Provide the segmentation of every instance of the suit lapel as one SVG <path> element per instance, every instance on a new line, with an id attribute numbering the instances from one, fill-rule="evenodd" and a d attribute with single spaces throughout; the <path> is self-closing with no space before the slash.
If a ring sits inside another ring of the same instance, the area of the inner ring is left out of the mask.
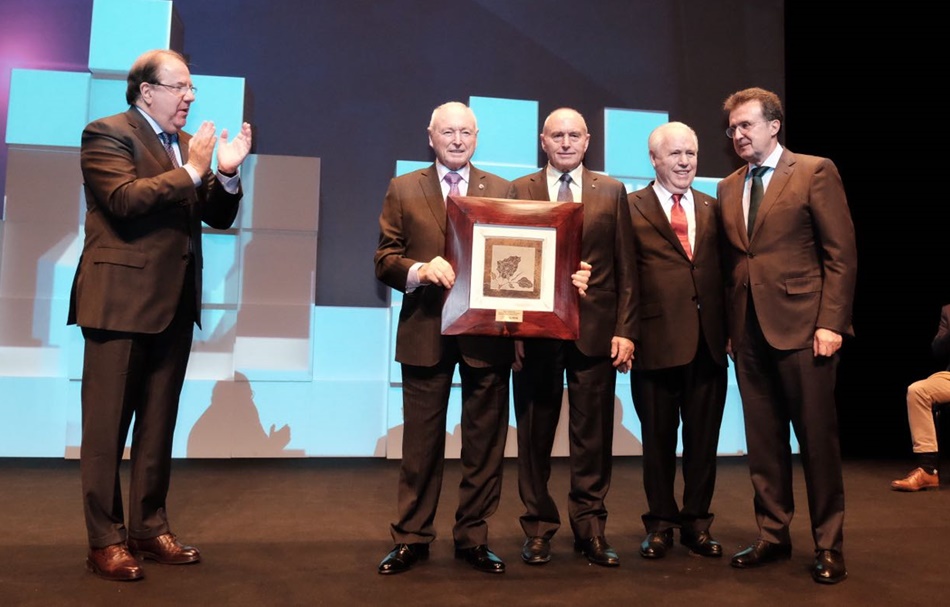
<path id="1" fill-rule="evenodd" d="M 479 197 L 483 196 L 486 188 L 487 175 L 472 165 L 470 164 L 469 182 L 467 192 L 467 196 L 472 196 Z"/>
<path id="2" fill-rule="evenodd" d="M 446 229 L 446 221 L 445 202 L 444 202 L 438 176 L 438 172 L 434 164 L 420 174 L 419 185 L 428 207 L 444 235 Z"/>
<path id="3" fill-rule="evenodd" d="M 150 124 L 137 108 L 131 107 L 126 113 L 126 117 L 129 125 L 135 135 L 145 147 L 166 170 L 171 170 L 174 168 L 166 152 L 164 147 Z M 187 161 L 184 157 L 184 148 L 182 148 L 183 154 L 183 160 Z"/>
<path id="4" fill-rule="evenodd" d="M 752 234 L 754 236 L 759 228 L 787 185 L 794 170 L 795 159 L 794 155 L 786 148 L 782 153 L 762 199 L 756 218 Z"/>
<path id="5" fill-rule="evenodd" d="M 678 238 L 673 231 L 669 221 L 655 192 L 652 187 L 648 187 L 645 192 L 637 194 L 635 204 L 638 211 L 656 230 L 658 234 L 670 242 L 672 246 L 686 256 L 685 252 Z"/>
<path id="6" fill-rule="evenodd" d="M 693 251 L 694 259 L 700 249 L 709 225 L 711 219 L 710 214 L 711 211 L 707 201 L 697 190 L 691 188 L 693 195 L 695 224 L 695 233 Z"/>
<path id="7" fill-rule="evenodd" d="M 529 200 L 550 201 L 550 196 L 546 181 L 546 167 L 539 172 L 530 175 L 530 183 L 527 192 L 519 193 L 519 197 Z"/>
<path id="8" fill-rule="evenodd" d="M 720 202 L 724 219 L 724 225 L 731 230 L 736 241 L 740 242 L 747 247 L 749 243 L 746 220 L 743 209 L 743 200 L 745 181 L 748 170 L 747 164 L 735 174 L 736 178 L 726 182 L 726 186 L 723 190 Z"/>

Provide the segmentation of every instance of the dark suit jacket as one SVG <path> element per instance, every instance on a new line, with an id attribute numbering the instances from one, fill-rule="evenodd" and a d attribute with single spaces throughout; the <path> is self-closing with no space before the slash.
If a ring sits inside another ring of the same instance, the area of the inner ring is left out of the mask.
<path id="1" fill-rule="evenodd" d="M 629 194 L 628 198 L 636 247 L 636 262 L 639 284 L 634 299 L 635 315 L 639 320 L 636 355 L 633 362 L 634 369 L 653 370 L 686 365 L 694 359 L 700 339 L 700 329 L 713 359 L 722 366 L 726 366 L 725 343 L 725 323 L 719 237 L 719 209 L 717 200 L 694 189 L 692 193 L 695 204 L 695 236 L 692 261 L 686 254 L 651 186 Z"/>
<path id="2" fill-rule="evenodd" d="M 126 332 L 159 333 L 170 323 L 178 306 L 191 245 L 196 266 L 196 310 L 200 310 L 202 253 L 201 242 L 201 221 L 217 229 L 230 228 L 236 216 L 241 193 L 228 194 L 211 172 L 204 176 L 204 183 L 196 189 L 187 171 L 182 168 L 175 170 L 151 126 L 136 108 L 131 108 L 126 112 L 91 122 L 82 133 L 81 163 L 87 208 L 84 247 L 72 288 L 68 323 L 84 327 Z M 183 161 L 187 162 L 189 134 L 181 132 L 180 145 Z"/>
<path id="3" fill-rule="evenodd" d="M 409 268 L 417 262 L 427 263 L 436 256 L 444 256 L 446 225 L 446 213 L 437 171 L 434 165 L 394 178 L 390 181 L 379 220 L 381 233 L 374 258 L 377 278 L 390 287 L 405 292 Z M 398 362 L 419 366 L 434 366 L 441 359 L 443 352 L 443 338 L 441 334 L 441 316 L 444 288 L 434 285 L 424 285 L 405 295 L 399 317 L 395 357 Z M 457 341 L 462 356 L 469 365 L 479 367 L 510 363 L 513 359 L 513 341 L 505 338 L 473 336 L 459 336 Z M 514 191 L 511 182 L 471 166 L 467 196 L 498 198 L 514 198 Z"/>
<path id="4" fill-rule="evenodd" d="M 612 336 L 619 336 L 633 340 L 635 336 L 634 293 L 637 287 L 634 263 L 633 237 L 625 186 L 617 180 L 584 168 L 582 178 L 583 229 L 581 249 L 583 261 L 591 264 L 593 268 L 585 297 L 580 298 L 580 334 L 575 343 L 580 351 L 589 356 L 609 356 Z M 513 181 L 520 198 L 531 200 L 550 200 L 545 168 Z"/>
<path id="5" fill-rule="evenodd" d="M 840 176 L 833 162 L 825 158 L 796 154 L 784 149 L 759 207 L 751 239 L 748 235 L 742 208 L 743 188 L 747 165 L 722 180 L 718 187 L 718 198 L 721 204 L 724 244 L 724 261 L 728 275 L 726 289 L 729 334 L 734 349 L 742 342 L 748 298 L 751 293 L 762 332 L 771 346 L 780 350 L 812 348 L 814 329 L 824 328 L 852 336 L 852 308 L 856 278 L 857 258 L 854 229 Z"/>

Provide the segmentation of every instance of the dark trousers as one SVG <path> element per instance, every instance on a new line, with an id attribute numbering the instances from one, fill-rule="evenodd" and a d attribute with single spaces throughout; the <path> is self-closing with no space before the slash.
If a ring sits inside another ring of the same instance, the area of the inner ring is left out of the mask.
<path id="1" fill-rule="evenodd" d="M 504 452 L 509 420 L 509 365 L 481 368 L 467 365 L 454 346 L 454 340 L 448 339 L 444 342 L 450 345 L 435 368 L 402 364 L 404 429 L 398 493 L 398 520 L 390 528 L 395 543 L 428 543 L 435 539 L 434 521 L 442 485 L 448 403 L 454 369 L 458 363 L 462 389 L 461 442 L 461 480 L 459 488 L 459 502 L 453 534 L 456 548 L 468 548 L 488 542 L 487 518 L 495 512 L 499 504 L 503 472 Z"/>
<path id="2" fill-rule="evenodd" d="M 754 308 L 750 302 L 743 341 L 735 351 L 737 380 L 742 398 L 748 457 L 754 493 L 754 508 L 761 538 L 774 543 L 790 544 L 789 526 L 794 512 L 790 439 L 790 423 L 799 442 L 806 486 L 812 533 L 816 548 L 841 551 L 843 539 L 844 493 L 834 391 L 838 357 L 815 357 L 811 348 L 796 350 L 778 350 L 770 346 L 761 332 Z"/>
<path id="3" fill-rule="evenodd" d="M 570 492 L 568 509 L 572 530 L 576 539 L 605 535 L 607 512 L 604 502 L 611 480 L 616 372 L 609 357 L 587 357 L 570 341 L 543 339 L 525 339 L 525 356 L 522 369 L 513 375 L 514 402 L 517 421 L 518 443 L 519 492 L 526 510 L 520 521 L 526 536 L 552 537 L 560 526 L 558 508 L 548 489 L 551 467 L 551 455 L 562 403 L 565 371 L 568 385 L 569 419 Z"/>
<path id="4" fill-rule="evenodd" d="M 717 452 L 727 386 L 726 368 L 714 362 L 705 341 L 700 340 L 694 360 L 686 365 L 664 369 L 632 371 L 631 380 L 632 397 L 642 428 L 644 486 L 649 510 L 642 518 L 647 532 L 655 532 L 674 527 L 681 527 L 695 533 L 709 529 L 713 516 L 709 511 L 715 486 Z M 676 454 L 680 419 L 682 419 L 683 458 L 682 462 L 684 485 L 682 510 L 677 504 L 674 489 L 677 461 Z"/>
<path id="5" fill-rule="evenodd" d="M 196 316 L 193 275 L 188 273 L 176 315 L 166 329 L 157 334 L 130 333 L 87 328 L 82 328 L 85 344 L 81 395 L 82 407 L 82 435 L 80 465 L 85 519 L 90 547 L 97 548 L 126 541 L 127 537 L 147 539 L 169 531 L 166 509 L 166 499 L 169 488 L 172 446 L 180 396 L 190 352 Z M 125 525 L 119 470 L 130 426 L 132 431 L 128 530 Z"/>

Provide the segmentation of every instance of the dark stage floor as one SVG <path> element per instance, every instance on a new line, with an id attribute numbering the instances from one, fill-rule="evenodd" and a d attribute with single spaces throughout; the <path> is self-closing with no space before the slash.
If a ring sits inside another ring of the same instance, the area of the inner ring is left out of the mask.
<path id="1" fill-rule="evenodd" d="M 202 549 L 204 561 L 198 565 L 174 567 L 145 563 L 146 579 L 132 583 L 105 582 L 84 570 L 85 547 L 77 461 L 0 458 L 0 605 L 349 605 L 580 605 L 631 604 L 656 605 L 936 605 L 950 586 L 950 488 L 911 495 L 889 491 L 888 481 L 907 472 L 909 462 L 849 461 L 845 465 L 847 511 L 845 550 L 850 579 L 830 588 L 814 583 L 807 572 L 813 556 L 802 475 L 797 467 L 796 496 L 800 509 L 792 525 L 794 558 L 759 570 L 734 570 L 727 561 L 691 556 L 678 544 L 664 560 L 646 561 L 636 553 L 643 533 L 639 515 L 645 510 L 639 457 L 616 458 L 613 486 L 609 498 L 608 538 L 621 555 L 621 566 L 612 570 L 593 566 L 574 553 L 567 525 L 553 540 L 554 558 L 547 566 L 529 567 L 518 558 L 522 538 L 514 461 L 508 460 L 501 507 L 490 521 L 491 547 L 508 562 L 508 571 L 500 577 L 479 573 L 453 558 L 451 532 L 459 474 L 457 461 L 449 461 L 431 559 L 403 575 L 379 576 L 375 567 L 391 546 L 388 526 L 394 516 L 398 462 L 372 459 L 247 460 L 176 460 L 169 506 L 176 533 Z M 750 483 L 744 458 L 721 458 L 717 492 L 712 507 L 718 516 L 712 530 L 730 555 L 755 538 Z M 567 468 L 565 459 L 557 459 L 551 485 L 562 496 L 566 496 Z M 566 497 L 559 499 L 564 515 Z"/>

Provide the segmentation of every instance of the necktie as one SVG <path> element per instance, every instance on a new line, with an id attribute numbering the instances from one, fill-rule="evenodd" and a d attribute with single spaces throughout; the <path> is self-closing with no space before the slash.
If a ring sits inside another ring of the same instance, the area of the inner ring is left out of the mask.
<path id="1" fill-rule="evenodd" d="M 174 150 L 171 144 L 177 141 L 177 135 L 171 135 L 164 132 L 160 132 L 159 137 L 162 143 L 166 153 L 175 168 L 179 168 L 180 165 Z"/>
<path id="2" fill-rule="evenodd" d="M 764 186 L 762 177 L 769 169 L 769 167 L 763 166 L 752 169 L 752 181 L 750 193 L 750 199 L 747 230 L 750 237 L 752 233 L 757 212 L 764 194 Z"/>
<path id="3" fill-rule="evenodd" d="M 559 179 L 561 182 L 557 197 L 557 202 L 573 202 L 573 197 L 570 185 L 572 179 L 569 173 L 563 173 Z"/>
<path id="4" fill-rule="evenodd" d="M 677 236 L 688 258 L 692 258 L 691 249 L 688 234 L 688 222 L 685 211 L 680 202 L 682 194 L 672 194 L 673 203 L 671 211 L 671 217 L 670 221 L 674 232 Z"/>
<path id="5" fill-rule="evenodd" d="M 460 174 L 450 170 L 444 177 L 445 182 L 449 184 L 450 188 L 449 189 L 448 196 L 460 196 L 459 184 L 462 178 Z"/>

